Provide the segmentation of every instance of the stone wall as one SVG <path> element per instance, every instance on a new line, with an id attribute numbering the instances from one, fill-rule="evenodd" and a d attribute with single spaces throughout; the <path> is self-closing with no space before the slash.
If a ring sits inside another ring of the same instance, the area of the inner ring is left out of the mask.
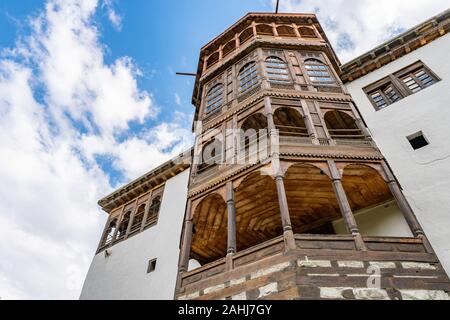
<path id="1" fill-rule="evenodd" d="M 448 277 L 434 254 L 423 252 L 380 252 L 345 250 L 316 250 L 305 255 L 306 249 L 298 250 L 288 253 L 280 252 L 242 266 L 236 267 L 232 270 L 205 277 L 197 277 L 198 281 L 186 282 L 177 296 L 178 300 L 205 299 L 248 300 L 263 299 L 372 299 L 395 300 L 418 299 L 449 299 L 450 285 Z"/>

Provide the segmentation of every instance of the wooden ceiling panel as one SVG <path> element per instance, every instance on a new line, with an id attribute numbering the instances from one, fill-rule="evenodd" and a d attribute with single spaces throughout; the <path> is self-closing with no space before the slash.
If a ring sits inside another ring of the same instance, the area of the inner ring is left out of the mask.
<path id="1" fill-rule="evenodd" d="M 345 168 L 343 174 L 342 183 L 347 195 L 350 204 L 353 211 L 359 210 L 363 208 L 375 205 L 393 199 L 392 195 L 386 182 L 382 178 L 376 170 L 368 166 L 360 165 L 350 165 Z"/>

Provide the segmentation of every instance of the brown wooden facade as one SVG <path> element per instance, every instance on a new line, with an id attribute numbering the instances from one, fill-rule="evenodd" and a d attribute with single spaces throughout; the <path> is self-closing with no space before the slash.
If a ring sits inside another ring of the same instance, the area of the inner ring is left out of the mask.
<path id="1" fill-rule="evenodd" d="M 308 14 L 249 14 L 201 49 L 193 100 L 196 109 L 195 120 L 202 121 L 202 130 L 197 130 L 194 157 L 199 156 L 219 132 L 223 138 L 213 157 L 220 158 L 219 163 L 196 163 L 192 164 L 187 207 L 182 237 L 178 279 L 175 297 L 179 299 L 214 298 L 321 298 L 319 287 L 361 287 L 365 278 L 351 275 L 364 273 L 371 264 L 389 265 L 391 271 L 380 283 L 388 298 L 394 299 L 400 289 L 423 289 L 449 291 L 449 281 L 403 194 L 400 186 L 373 141 L 351 98 L 340 79 L 340 64 L 315 16 Z M 396 202 L 414 237 L 376 237 L 360 234 L 353 212 L 392 200 Z M 267 143 L 258 145 L 256 150 L 265 156 L 241 164 L 234 148 L 237 142 L 229 129 L 253 129 L 257 132 L 267 132 Z M 336 235 L 331 223 L 342 217 L 349 235 Z M 203 265 L 199 268 L 188 272 L 188 264 L 191 257 Z M 358 288 L 344 293 L 352 299 L 359 295 Z M 320 261 L 311 273 L 309 259 Z M 408 268 L 411 263 L 420 270 Z M 350 268 L 345 261 L 352 261 Z"/>

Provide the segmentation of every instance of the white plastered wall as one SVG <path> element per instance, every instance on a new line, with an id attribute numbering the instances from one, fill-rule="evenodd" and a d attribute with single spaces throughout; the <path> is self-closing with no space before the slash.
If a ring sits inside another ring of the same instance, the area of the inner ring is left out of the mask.
<path id="1" fill-rule="evenodd" d="M 410 204 L 446 271 L 450 274 L 450 55 L 450 33 L 398 59 L 346 85 L 363 117 L 375 141 L 396 175 Z M 375 111 L 362 89 L 366 86 L 419 60 L 420 60 L 443 80 L 417 93 L 407 97 L 379 111 Z M 406 137 L 421 130 L 430 144 L 418 150 L 413 150 Z"/>
<path id="2" fill-rule="evenodd" d="M 165 187 L 157 225 L 113 246 L 108 251 L 112 254 L 106 258 L 102 251 L 94 257 L 86 278 L 81 294 L 80 299 L 173 299 L 175 287 L 179 254 L 179 244 L 187 196 L 187 184 L 190 170 L 186 170 L 167 181 Z M 156 270 L 147 274 L 148 261 L 157 257 Z"/>
<path id="3" fill-rule="evenodd" d="M 412 237 L 412 234 L 408 225 L 402 213 L 395 202 L 396 201 L 390 201 L 385 203 L 358 211 L 354 213 L 355 219 L 360 232 L 364 236 L 379 236 Z M 343 218 L 338 220 L 333 222 L 333 226 L 337 234 L 348 234 Z"/>

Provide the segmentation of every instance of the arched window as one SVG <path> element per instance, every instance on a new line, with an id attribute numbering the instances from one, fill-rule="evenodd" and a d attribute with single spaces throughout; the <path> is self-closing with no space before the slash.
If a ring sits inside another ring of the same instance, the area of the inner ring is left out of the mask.
<path id="1" fill-rule="evenodd" d="M 268 35 L 272 36 L 274 35 L 273 31 L 272 26 L 265 24 L 260 24 L 256 26 L 256 31 L 257 35 Z"/>
<path id="2" fill-rule="evenodd" d="M 157 197 L 153 198 L 150 204 L 149 210 L 147 218 L 146 224 L 156 219 L 159 213 L 161 202 L 161 196 L 155 196 Z"/>
<path id="3" fill-rule="evenodd" d="M 206 96 L 206 115 L 209 115 L 217 111 L 222 107 L 223 99 L 223 84 L 219 83 L 219 84 L 214 85 L 208 92 Z"/>
<path id="4" fill-rule="evenodd" d="M 144 215 L 145 209 L 145 204 L 141 204 L 138 208 L 134 216 L 130 232 L 133 232 L 139 230 L 141 226 Z"/>
<path id="5" fill-rule="evenodd" d="M 246 29 L 239 35 L 239 41 L 241 45 L 247 41 L 251 38 L 253 37 L 253 29 L 254 28 L 250 27 Z"/>
<path id="6" fill-rule="evenodd" d="M 279 130 L 279 135 L 282 136 L 298 137 L 300 138 L 309 137 L 308 131 L 305 124 L 304 120 L 302 116 L 298 111 L 293 108 L 285 107 L 280 107 L 282 108 L 277 108 L 273 115 L 275 127 Z"/>
<path id="7" fill-rule="evenodd" d="M 244 93 L 249 91 L 259 84 L 259 79 L 256 67 L 256 63 L 253 61 L 248 63 L 242 67 L 239 73 L 239 93 Z"/>
<path id="8" fill-rule="evenodd" d="M 306 38 L 315 38 L 317 37 L 314 30 L 312 28 L 306 27 L 299 27 L 298 30 L 300 34 L 301 37 Z"/>
<path id="9" fill-rule="evenodd" d="M 341 111 L 329 111 L 325 113 L 324 118 L 326 126 L 331 137 L 336 140 L 343 139 L 364 139 L 365 137 L 362 132 L 358 127 L 354 119 L 349 115 Z"/>
<path id="10" fill-rule="evenodd" d="M 216 52 L 214 53 L 210 56 L 209 56 L 207 60 L 206 65 L 207 68 L 213 65 L 218 62 L 219 58 L 219 52 Z"/>
<path id="11" fill-rule="evenodd" d="M 127 230 L 131 215 L 131 211 L 127 211 L 123 216 L 122 220 L 119 226 L 117 234 L 117 239 L 122 239 L 125 235 Z"/>
<path id="12" fill-rule="evenodd" d="M 236 42 L 235 40 L 231 40 L 223 47 L 222 52 L 222 56 L 224 57 L 226 56 L 235 50 L 236 46 Z"/>
<path id="13" fill-rule="evenodd" d="M 104 238 L 102 242 L 102 246 L 105 246 L 109 244 L 113 241 L 113 237 L 117 226 L 117 219 L 111 220 L 106 231 L 105 234 Z"/>
<path id="14" fill-rule="evenodd" d="M 265 62 L 266 66 L 266 70 L 268 77 L 269 82 L 285 84 L 286 82 L 290 82 L 290 80 L 288 68 L 287 64 L 281 59 L 277 57 L 268 57 Z"/>
<path id="15" fill-rule="evenodd" d="M 309 58 L 311 59 L 306 59 L 304 65 L 308 75 L 309 79 L 314 83 L 321 83 L 328 84 L 333 83 L 335 82 L 333 78 L 327 65 L 324 64 L 324 63 L 317 59 Z"/>
<path id="16" fill-rule="evenodd" d="M 214 139 L 211 141 L 206 143 L 202 148 L 201 161 L 197 168 L 197 173 L 203 172 L 213 167 L 222 162 L 222 146 L 223 148 L 222 142 L 218 139 Z"/>
<path id="17" fill-rule="evenodd" d="M 294 28 L 293 28 L 289 26 L 284 26 L 284 25 L 276 28 L 279 36 L 288 37 L 296 37 L 296 32 L 295 34 Z"/>

